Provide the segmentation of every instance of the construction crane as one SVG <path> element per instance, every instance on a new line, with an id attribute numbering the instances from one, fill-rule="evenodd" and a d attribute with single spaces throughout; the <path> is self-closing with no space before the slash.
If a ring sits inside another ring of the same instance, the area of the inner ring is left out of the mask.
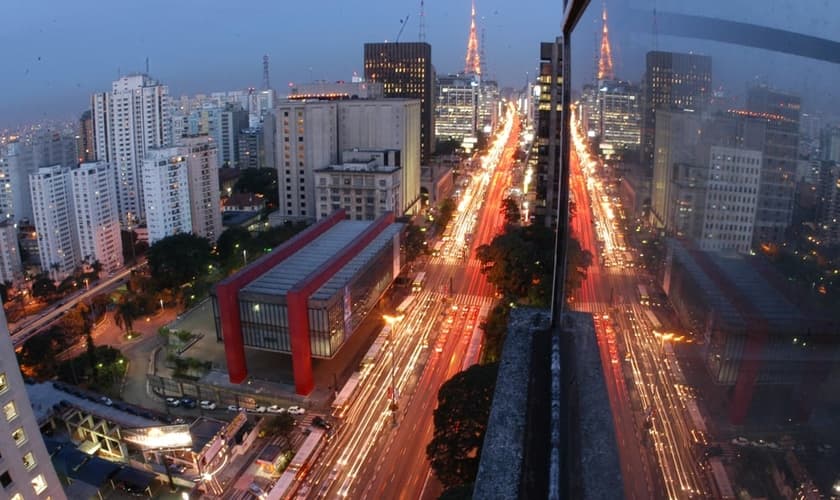
<path id="1" fill-rule="evenodd" d="M 395 43 L 399 42 L 400 37 L 402 34 L 409 18 L 411 14 L 408 14 L 405 18 L 400 20 L 401 24 L 401 26 L 397 36 L 396 35 Z"/>

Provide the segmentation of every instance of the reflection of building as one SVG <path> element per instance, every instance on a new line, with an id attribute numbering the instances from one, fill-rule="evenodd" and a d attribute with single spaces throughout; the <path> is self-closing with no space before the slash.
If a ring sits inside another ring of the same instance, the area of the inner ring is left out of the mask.
<path id="1" fill-rule="evenodd" d="M 454 140 L 460 142 L 467 138 L 474 138 L 478 121 L 478 82 L 473 75 L 448 75 L 438 77 L 435 108 L 435 136 L 438 141 Z"/>
<path id="2" fill-rule="evenodd" d="M 213 295 L 213 302 L 218 340 L 224 340 L 229 377 L 232 383 L 242 383 L 247 377 L 245 346 L 291 355 L 297 394 L 308 394 L 314 389 L 312 358 L 333 358 L 400 271 L 399 239 L 402 225 L 393 223 L 394 214 L 388 214 L 373 222 L 345 220 L 345 212 L 339 211 L 307 229 L 259 260 L 216 285 Z"/>
<path id="3" fill-rule="evenodd" d="M 342 164 L 328 166 L 315 171 L 315 179 L 317 202 L 317 219 L 322 219 L 342 208 L 352 220 L 374 220 L 389 212 L 396 212 L 401 205 L 401 174 L 398 162 L 399 150 L 351 150 L 342 153 Z"/>
<path id="4" fill-rule="evenodd" d="M 627 82 L 617 81 L 604 81 L 599 83 L 597 94 L 597 100 L 599 125 L 596 131 L 602 156 L 609 158 L 623 150 L 638 150 L 640 142 L 640 127 L 641 123 L 639 89 Z"/>
<path id="5" fill-rule="evenodd" d="M 435 78 L 432 64 L 431 47 L 428 43 L 420 42 L 386 43 L 365 43 L 364 50 L 365 80 L 382 83 L 384 87 L 384 97 L 389 98 L 404 98 L 419 99 L 421 104 L 420 117 L 420 161 L 424 164 L 434 150 L 435 139 L 434 134 L 434 84 Z"/>
<path id="6" fill-rule="evenodd" d="M 540 48 L 540 71 L 538 79 L 538 99 L 536 125 L 536 136 L 534 144 L 536 162 L 534 204 L 531 209 L 535 223 L 543 224 L 549 227 L 555 227 L 557 222 L 559 197 L 561 150 L 561 109 L 563 88 L 562 75 L 562 39 L 558 37 L 555 42 L 542 42 Z"/>
<path id="7" fill-rule="evenodd" d="M 798 299 L 788 292 L 786 280 L 774 272 L 760 257 L 734 256 L 698 251 L 688 244 L 672 239 L 669 243 L 668 267 L 663 285 L 682 322 L 704 339 L 705 363 L 714 383 L 733 387 L 729 408 L 731 421 L 736 424 L 742 423 L 748 414 L 759 417 L 774 417 L 779 423 L 791 419 L 806 420 L 814 405 L 818 388 L 839 360 L 838 339 L 838 326 L 807 300 Z M 754 397 L 766 391 L 769 397 Z"/>
<path id="8" fill-rule="evenodd" d="M 20 500 L 34 498 L 50 498 L 58 500 L 67 498 L 60 484 L 41 435 L 39 422 L 32 407 L 17 361 L 4 313 L 0 310 L 0 408 L 3 412 L 0 416 L 0 483 L 4 497 L 13 500 Z"/>

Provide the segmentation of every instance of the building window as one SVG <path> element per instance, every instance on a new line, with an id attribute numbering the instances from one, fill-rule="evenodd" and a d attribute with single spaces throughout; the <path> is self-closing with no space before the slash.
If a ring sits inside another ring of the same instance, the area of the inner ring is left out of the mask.
<path id="1" fill-rule="evenodd" d="M 7 380 L 6 375 L 3 371 L 1 374 L 0 372 L 0 394 L 4 393 L 8 388 Z"/>
<path id="2" fill-rule="evenodd" d="M 10 497 L 10 500 L 24 500 L 24 498 L 21 493 L 16 493 Z"/>
<path id="3" fill-rule="evenodd" d="M 11 433 L 12 438 L 18 447 L 22 446 L 26 441 L 26 436 L 24 431 L 21 426 Z"/>
<path id="4" fill-rule="evenodd" d="M 31 483 L 34 490 L 38 495 L 47 489 L 47 484 L 43 475 L 44 474 L 39 474 L 34 478 L 32 479 Z"/>
<path id="5" fill-rule="evenodd" d="M 12 483 L 12 479 L 8 471 L 6 471 L 1 474 L 0 475 L 0 486 L 5 487 Z"/>
<path id="6" fill-rule="evenodd" d="M 36 465 L 37 464 L 34 456 L 32 452 L 28 452 L 22 459 L 24 466 L 27 470 L 32 470 Z"/>
<path id="7" fill-rule="evenodd" d="M 18 415 L 14 401 L 10 401 L 3 406 L 3 412 L 7 421 L 10 421 L 17 417 Z"/>

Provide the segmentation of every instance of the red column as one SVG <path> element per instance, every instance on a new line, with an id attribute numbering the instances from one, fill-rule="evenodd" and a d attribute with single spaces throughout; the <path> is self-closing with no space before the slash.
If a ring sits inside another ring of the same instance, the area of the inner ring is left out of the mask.
<path id="1" fill-rule="evenodd" d="M 239 312 L 238 291 L 241 286 L 236 286 L 236 282 L 226 284 L 219 284 L 216 289 L 216 293 L 225 350 L 226 359 L 230 382 L 236 384 L 241 383 L 247 378 L 247 366 L 245 357 L 244 344 L 241 329 L 241 320 Z"/>
<path id="2" fill-rule="evenodd" d="M 767 340 L 767 331 L 762 322 L 758 321 L 753 330 L 747 333 L 742 354 L 730 409 L 730 421 L 736 425 L 742 424 L 747 415 L 754 393 L 759 371 L 762 365 L 762 358 Z"/>
<path id="3" fill-rule="evenodd" d="M 300 395 L 308 395 L 314 388 L 314 383 L 312 370 L 311 351 L 310 328 L 308 316 L 308 298 L 311 292 L 307 290 L 294 290 L 287 293 L 286 298 L 287 303 L 290 340 L 292 354 L 293 374 L 295 383 L 296 393 Z"/>

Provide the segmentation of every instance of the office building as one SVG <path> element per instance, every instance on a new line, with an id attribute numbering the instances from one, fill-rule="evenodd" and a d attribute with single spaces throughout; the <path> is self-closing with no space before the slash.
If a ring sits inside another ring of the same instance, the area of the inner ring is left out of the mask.
<path id="1" fill-rule="evenodd" d="M 840 163 L 833 161 L 820 161 L 819 166 L 819 177 L 817 187 L 817 225 L 825 246 L 832 246 L 840 244 Z"/>
<path id="2" fill-rule="evenodd" d="M 103 272 L 110 273 L 123 266 L 122 243 L 116 201 L 116 192 L 112 167 L 104 162 L 83 163 L 68 171 L 71 183 L 74 209 L 75 229 L 78 235 L 80 260 L 89 264 L 100 262 Z"/>
<path id="3" fill-rule="evenodd" d="M 561 108 L 563 88 L 562 71 L 562 39 L 558 37 L 554 42 L 543 42 L 540 46 L 540 60 L 538 82 L 538 95 L 535 140 L 533 144 L 534 152 L 534 189 L 533 196 L 528 196 L 531 200 L 530 212 L 534 223 L 556 228 L 558 214 L 561 167 Z"/>
<path id="4" fill-rule="evenodd" d="M 365 99 L 382 99 L 384 97 L 384 87 L 381 82 L 367 81 L 352 82 L 340 81 L 334 82 L 318 81 L 316 82 L 301 84 L 294 84 L 290 87 L 289 92 L 286 98 L 290 100 L 305 100 L 309 99 L 322 100 Z"/>
<path id="5" fill-rule="evenodd" d="M 820 134 L 820 148 L 823 160 L 831 161 L 840 163 L 840 126 L 828 126 L 823 129 Z"/>
<path id="6" fill-rule="evenodd" d="M 687 109 L 696 110 L 704 106 L 711 95 L 711 81 L 712 71 L 711 58 L 703 55 L 655 51 L 650 51 L 646 57 L 646 69 L 642 86 L 642 128 L 641 132 L 642 164 L 652 166 L 655 145 L 654 140 L 656 128 L 657 110 L 680 110 Z"/>
<path id="7" fill-rule="evenodd" d="M 317 209 L 316 216 L 318 220 L 324 219 L 337 210 L 342 209 L 347 213 L 349 218 L 355 220 L 375 220 L 389 212 L 395 212 L 401 205 L 401 174 L 397 161 L 399 150 L 353 150 L 342 152 L 342 163 L 315 170 L 315 180 L 317 200 Z"/>
<path id="8" fill-rule="evenodd" d="M 71 274 L 81 260 L 76 222 L 69 168 L 59 165 L 48 167 L 42 167 L 34 174 L 30 175 L 30 188 L 35 226 L 38 240 L 38 246 L 42 272 L 47 273 L 54 281 L 59 281 Z"/>
<path id="9" fill-rule="evenodd" d="M 190 232 L 192 228 L 189 183 L 189 175 L 187 163 L 188 149 L 180 145 L 163 148 L 151 148 L 147 151 L 142 170 L 142 184 L 145 195 L 145 211 L 150 245 L 168 236 L 183 232 Z"/>
<path id="10" fill-rule="evenodd" d="M 44 499 L 63 500 L 67 498 L 59 481 L 43 440 L 17 361 L 4 312 L 0 311 L 0 407 L 2 411 L 0 418 L 0 492 L 4 498 L 12 500 Z"/>
<path id="11" fill-rule="evenodd" d="M 481 78 L 479 82 L 478 103 L 477 107 L 478 111 L 478 127 L 482 133 L 489 134 L 495 129 L 500 115 L 500 90 L 496 81 L 488 80 Z"/>
<path id="12" fill-rule="evenodd" d="M 781 244 L 785 239 L 785 231 L 791 225 L 796 187 L 796 172 L 798 164 L 800 97 L 771 89 L 764 86 L 749 88 L 747 95 L 747 109 L 744 113 L 764 121 L 766 126 L 763 154 L 764 158 L 759 195 L 759 204 L 756 216 L 753 245 L 758 246 L 766 243 Z"/>
<path id="13" fill-rule="evenodd" d="M 315 191 L 315 170 L 339 163 L 339 152 L 354 149 L 391 149 L 399 151 L 395 166 L 400 166 L 401 178 L 400 214 L 414 210 L 417 206 L 420 195 L 420 104 L 418 100 L 402 99 L 360 100 L 330 101 L 288 101 L 280 103 L 275 110 L 275 155 L 278 173 L 279 197 L 279 210 L 272 219 L 276 223 L 300 220 L 314 220 L 317 215 L 317 201 Z"/>
<path id="14" fill-rule="evenodd" d="M 241 130 L 238 136 L 238 149 L 239 157 L 238 168 L 242 169 L 247 168 L 262 168 L 266 166 L 265 161 L 264 136 L 262 126 L 255 128 L 248 128 Z"/>
<path id="15" fill-rule="evenodd" d="M 137 74 L 122 77 L 113 82 L 111 92 L 93 94 L 91 102 L 96 160 L 108 162 L 114 168 L 119 216 L 123 227 L 130 227 L 145 219 L 144 193 L 142 188 L 141 173 L 146 152 L 150 149 L 169 145 L 172 140 L 169 94 L 168 87 L 144 74 Z"/>
<path id="16" fill-rule="evenodd" d="M 639 88 L 627 82 L 611 80 L 599 82 L 597 93 L 596 104 L 598 108 L 596 116 L 598 121 L 596 132 L 601 153 L 606 158 L 612 158 L 624 151 L 631 150 L 638 151 L 640 143 L 641 115 L 641 97 Z"/>
<path id="17" fill-rule="evenodd" d="M 424 42 L 386 43 L 365 43 L 364 50 L 365 80 L 369 81 L 380 82 L 384 85 L 384 97 L 389 98 L 404 98 L 419 99 L 421 108 L 420 117 L 420 160 L 423 164 L 434 150 L 435 139 L 434 134 L 434 106 L 435 102 L 434 89 L 435 74 L 432 64 L 431 46 Z"/>
<path id="18" fill-rule="evenodd" d="M 247 379 L 245 347 L 290 354 L 295 385 L 297 394 L 308 395 L 314 390 L 313 358 L 332 359 L 356 332 L 356 328 L 373 309 L 382 294 L 393 281 L 400 268 L 399 240 L 403 225 L 393 222 L 394 214 L 388 214 L 374 221 L 345 220 L 344 211 L 338 211 L 310 227 L 262 258 L 217 284 L 212 294 L 217 339 L 224 342 L 230 381 L 238 385 Z"/>
<path id="19" fill-rule="evenodd" d="M 18 240 L 18 230 L 15 224 L 8 220 L 0 221 L 0 282 L 16 283 L 23 277 L 21 257 Z"/>
<path id="20" fill-rule="evenodd" d="M 222 231 L 221 208 L 219 182 L 216 156 L 217 150 L 215 143 L 207 136 L 181 138 L 182 147 L 186 149 L 185 153 L 187 168 L 191 225 L 193 234 L 207 239 L 211 242 L 215 242 L 220 236 Z"/>
<path id="21" fill-rule="evenodd" d="M 447 75 L 438 77 L 437 82 L 435 113 L 435 135 L 437 141 L 457 141 L 460 145 L 466 138 L 474 141 L 478 124 L 478 82 L 474 75 Z M 472 142 L 466 142 L 472 146 Z"/>

